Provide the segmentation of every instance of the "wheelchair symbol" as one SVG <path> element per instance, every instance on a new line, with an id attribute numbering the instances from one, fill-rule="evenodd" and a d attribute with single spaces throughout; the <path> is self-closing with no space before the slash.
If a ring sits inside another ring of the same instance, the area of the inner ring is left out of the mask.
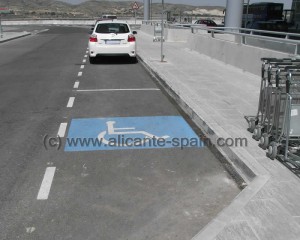
<path id="1" fill-rule="evenodd" d="M 141 142 L 140 143 L 141 146 L 151 139 L 166 139 L 170 137 L 166 135 L 166 136 L 159 137 L 145 131 L 135 131 L 135 128 L 132 127 L 128 128 L 115 128 L 114 126 L 116 122 L 114 121 L 108 121 L 107 123 L 106 121 L 107 127 L 107 131 L 105 131 L 101 132 L 98 136 L 99 141 L 100 141 L 105 144 L 110 146 L 113 144 L 104 138 L 107 135 L 133 135 L 131 134 L 137 135 L 137 134 L 145 136 Z M 112 145 L 114 145 L 120 147 L 126 147 L 129 146 L 125 143 L 116 143 Z"/>

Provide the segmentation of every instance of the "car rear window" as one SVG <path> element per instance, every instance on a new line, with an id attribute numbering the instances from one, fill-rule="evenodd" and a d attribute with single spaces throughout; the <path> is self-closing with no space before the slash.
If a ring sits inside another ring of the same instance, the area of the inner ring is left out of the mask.
<path id="1" fill-rule="evenodd" d="M 110 33 L 128 33 L 129 31 L 128 25 L 127 24 L 117 23 L 102 23 L 98 24 L 96 29 L 96 33 L 103 33 L 101 34 Z"/>

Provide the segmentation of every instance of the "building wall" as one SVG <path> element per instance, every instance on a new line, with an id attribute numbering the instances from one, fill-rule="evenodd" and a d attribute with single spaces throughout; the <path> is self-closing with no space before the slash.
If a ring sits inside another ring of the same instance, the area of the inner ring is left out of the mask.
<path id="1" fill-rule="evenodd" d="M 293 0 L 292 9 L 296 10 L 295 11 L 295 21 L 297 25 L 298 23 L 298 29 L 300 29 L 300 0 Z"/>

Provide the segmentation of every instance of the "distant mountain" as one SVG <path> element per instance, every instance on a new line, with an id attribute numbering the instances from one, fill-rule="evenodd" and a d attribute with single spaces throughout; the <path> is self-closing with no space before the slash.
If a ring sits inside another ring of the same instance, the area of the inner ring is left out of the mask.
<path id="1" fill-rule="evenodd" d="M 98 17 L 105 13 L 109 13 L 124 16 L 132 16 L 133 12 L 132 7 L 133 1 L 118 1 L 92 0 L 77 4 L 76 5 L 56 0 L 0 0 L 0 7 L 8 7 L 13 10 L 16 16 L 25 16 L 38 18 L 43 17 Z M 210 7 L 212 6 L 203 7 L 180 4 L 165 4 L 165 8 L 173 14 L 180 15 L 188 14 L 208 16 L 222 16 L 224 7 Z M 161 3 L 152 3 L 152 14 L 155 15 L 160 14 L 161 10 Z M 137 13 L 142 17 L 143 11 L 143 3 L 139 2 L 140 7 Z"/>

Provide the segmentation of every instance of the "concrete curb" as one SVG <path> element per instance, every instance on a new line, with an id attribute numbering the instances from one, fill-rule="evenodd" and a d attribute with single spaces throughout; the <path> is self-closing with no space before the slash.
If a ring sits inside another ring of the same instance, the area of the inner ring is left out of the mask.
<path id="1" fill-rule="evenodd" d="M 249 156 L 244 156 L 244 150 L 237 151 L 234 149 L 227 147 L 219 148 L 221 147 L 215 147 L 218 153 L 224 157 L 232 166 L 240 177 L 244 179 L 248 186 L 233 200 L 231 204 L 218 214 L 218 216 L 202 229 L 192 240 L 215 240 L 218 234 L 224 229 L 226 225 L 234 219 L 241 210 L 262 188 L 268 182 L 271 177 L 267 171 L 261 167 L 256 165 L 250 165 L 241 158 Z M 167 82 L 159 73 L 152 69 L 149 63 L 138 54 L 138 58 L 144 67 L 157 82 L 179 106 L 204 133 L 210 137 L 217 138 L 218 137 L 214 130 L 196 113 L 172 87 Z"/>
<path id="2" fill-rule="evenodd" d="M 0 39 L 0 43 L 4 43 L 9 41 L 21 38 L 31 35 L 31 33 L 26 33 L 26 34 L 15 36 L 17 37 L 14 37 L 3 40 Z"/>

